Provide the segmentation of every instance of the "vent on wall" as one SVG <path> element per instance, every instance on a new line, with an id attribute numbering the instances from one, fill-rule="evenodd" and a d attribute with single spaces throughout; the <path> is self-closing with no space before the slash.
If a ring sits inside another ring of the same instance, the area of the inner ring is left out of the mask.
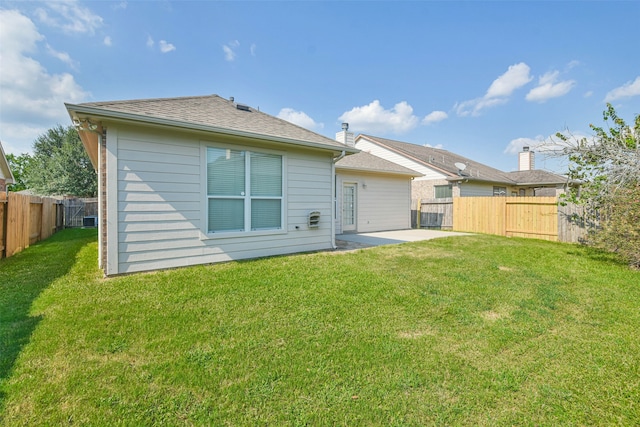
<path id="1" fill-rule="evenodd" d="M 311 228 L 319 228 L 320 216 L 320 212 L 316 211 L 315 211 L 308 213 L 308 227 Z"/>

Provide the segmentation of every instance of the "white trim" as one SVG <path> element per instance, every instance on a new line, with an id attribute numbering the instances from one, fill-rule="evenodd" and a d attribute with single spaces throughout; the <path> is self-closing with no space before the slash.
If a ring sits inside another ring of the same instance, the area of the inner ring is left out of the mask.
<path id="1" fill-rule="evenodd" d="M 102 134 L 98 134 L 98 139 L 98 207 L 98 264 L 100 269 L 105 269 L 102 261 L 103 257 L 103 220 L 106 220 L 103 217 L 104 214 L 102 209 L 104 200 L 103 195 L 103 171 L 101 170 L 103 153 L 102 146 Z"/>
<path id="2" fill-rule="evenodd" d="M 334 250 L 337 248 L 335 240 L 336 231 L 337 209 L 336 175 L 335 161 L 331 161 L 331 195 L 332 193 L 331 202 L 332 206 L 331 225 L 331 246 Z"/>
<path id="3" fill-rule="evenodd" d="M 106 275 L 119 274 L 118 234 L 118 176 L 117 172 L 118 166 L 117 154 L 118 148 L 118 133 L 117 128 L 108 128 L 107 133 L 106 156 L 106 190 L 107 198 L 106 202 L 107 220 L 107 242 Z"/>

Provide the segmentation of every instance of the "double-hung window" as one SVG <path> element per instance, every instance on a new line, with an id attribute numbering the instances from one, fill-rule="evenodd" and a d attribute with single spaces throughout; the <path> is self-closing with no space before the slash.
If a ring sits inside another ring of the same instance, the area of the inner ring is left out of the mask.
<path id="1" fill-rule="evenodd" d="M 437 185 L 435 186 L 434 187 L 434 194 L 436 199 L 444 198 L 448 198 L 452 197 L 453 192 L 452 191 L 452 186 L 450 185 Z"/>
<path id="2" fill-rule="evenodd" d="M 207 175 L 208 233 L 231 232 L 245 232 L 263 230 L 279 230 L 283 228 L 283 159 L 282 155 L 224 148 L 207 147 Z"/>

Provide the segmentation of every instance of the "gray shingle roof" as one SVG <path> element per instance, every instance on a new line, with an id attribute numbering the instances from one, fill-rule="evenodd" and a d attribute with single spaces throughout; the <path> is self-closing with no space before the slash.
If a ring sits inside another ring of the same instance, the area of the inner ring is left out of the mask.
<path id="1" fill-rule="evenodd" d="M 467 166 L 462 173 L 465 179 L 483 181 L 503 183 L 514 183 L 514 181 L 504 172 L 446 150 L 429 147 L 367 135 L 359 135 L 358 138 L 365 138 L 392 151 L 410 158 L 428 167 L 438 170 L 452 178 L 459 177 L 458 169 L 454 163 L 463 163 Z"/>
<path id="2" fill-rule="evenodd" d="M 543 170 L 532 170 L 528 171 L 515 171 L 506 173 L 508 176 L 519 185 L 535 184 L 564 184 L 568 183 L 568 178 Z"/>
<path id="3" fill-rule="evenodd" d="M 467 166 L 462 173 L 462 177 L 471 181 L 480 181 L 502 183 L 513 185 L 543 185 L 566 184 L 568 181 L 566 177 L 542 170 L 504 172 L 446 150 L 429 147 L 367 135 L 360 135 L 355 139 L 364 138 L 375 143 L 433 169 L 439 170 L 453 180 L 460 178 L 458 169 L 454 163 L 463 163 Z"/>
<path id="4" fill-rule="evenodd" d="M 98 110 L 106 116 L 110 113 L 120 113 L 129 116 L 155 120 L 157 119 L 180 123 L 187 127 L 191 124 L 252 134 L 257 137 L 264 136 L 275 138 L 312 143 L 349 151 L 355 151 L 334 140 L 260 111 L 250 107 L 240 109 L 233 101 L 225 99 L 217 95 L 202 96 L 98 102 L 83 103 L 76 106 L 67 104 L 67 110 L 73 111 L 77 107 L 81 107 Z"/>
<path id="5" fill-rule="evenodd" d="M 383 173 L 396 174 L 410 176 L 421 176 L 420 173 L 397 164 L 365 152 L 361 152 L 356 154 L 350 155 L 345 157 L 336 163 L 336 168 L 341 169 L 347 169 Z"/>

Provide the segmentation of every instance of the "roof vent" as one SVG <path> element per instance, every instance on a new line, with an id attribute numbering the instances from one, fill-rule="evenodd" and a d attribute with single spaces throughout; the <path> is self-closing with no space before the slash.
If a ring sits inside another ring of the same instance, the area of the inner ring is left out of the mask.
<path id="1" fill-rule="evenodd" d="M 229 96 L 229 101 L 232 102 L 234 102 L 234 98 L 232 95 L 230 98 Z"/>
<path id="2" fill-rule="evenodd" d="M 240 104 L 236 104 L 236 108 L 239 110 L 246 111 L 250 111 L 250 107 L 246 105 Z"/>

